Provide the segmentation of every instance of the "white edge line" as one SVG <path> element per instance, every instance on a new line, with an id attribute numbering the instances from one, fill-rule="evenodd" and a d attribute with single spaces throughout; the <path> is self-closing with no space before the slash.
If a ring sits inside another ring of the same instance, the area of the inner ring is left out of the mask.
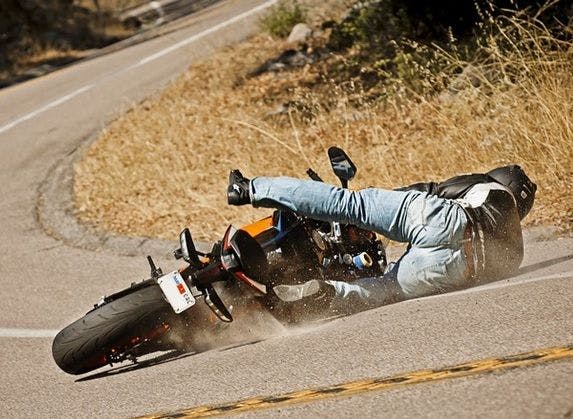
<path id="1" fill-rule="evenodd" d="M 438 298 L 443 298 L 449 295 L 455 294 L 476 292 L 488 289 L 500 288 L 547 280 L 565 279 L 573 277 L 573 272 L 565 272 L 557 274 L 539 277 L 507 282 L 495 282 L 489 285 L 479 286 L 455 292 L 425 297 L 423 299 Z M 55 337 L 59 330 L 45 329 L 34 329 L 12 328 L 0 328 L 0 338 L 32 338 Z"/>
<path id="2" fill-rule="evenodd" d="M 257 13 L 275 4 L 279 0 L 271 0 L 232 18 L 224 22 L 218 24 L 206 30 L 181 41 L 165 49 L 147 57 L 139 61 L 139 65 L 144 65 L 174 51 L 198 40 L 208 35 L 228 26 L 249 16 Z"/>
<path id="3" fill-rule="evenodd" d="M 462 293 L 466 292 L 470 292 L 473 290 L 478 291 L 488 289 L 504 288 L 505 287 L 524 284 L 548 280 L 553 280 L 562 279 L 573 278 L 573 270 L 568 272 L 563 272 L 556 274 L 543 276 L 539 277 L 518 279 L 519 277 L 508 278 L 503 280 L 497 281 L 487 284 L 480 285 L 461 291 Z"/>
<path id="4" fill-rule="evenodd" d="M 34 329 L 12 328 L 0 328 L 0 337 L 9 338 L 36 338 L 55 337 L 59 330 L 43 329 Z"/>
<path id="5" fill-rule="evenodd" d="M 515 286 L 542 281 L 550 280 L 571 279 L 573 283 L 573 271 L 572 271 L 538 277 L 519 279 L 519 277 L 513 277 L 485 284 L 479 284 L 465 289 L 439 294 L 432 295 L 425 297 L 420 297 L 424 299 L 446 298 L 451 295 L 474 293 L 495 289 Z M 419 300 L 417 299 L 412 299 L 405 301 Z"/>
<path id="6" fill-rule="evenodd" d="M 243 13 L 190 37 L 156 53 L 151 55 L 124 69 L 112 74 L 116 75 L 146 64 L 202 38 L 234 23 L 259 12 L 275 4 L 279 0 L 271 0 Z M 0 134 L 14 127 L 19 124 L 63 103 L 82 93 L 91 89 L 96 86 L 97 82 L 85 86 L 45 105 L 0 127 Z M 99 80 L 100 82 L 110 76 L 106 76 Z"/>
<path id="7" fill-rule="evenodd" d="M 89 84 L 77 90 L 49 103 L 34 111 L 21 117 L 14 120 L 0 128 L 0 134 L 27 120 L 32 118 L 39 114 L 44 112 L 63 103 L 84 92 L 89 90 L 95 86 L 94 84 Z"/>

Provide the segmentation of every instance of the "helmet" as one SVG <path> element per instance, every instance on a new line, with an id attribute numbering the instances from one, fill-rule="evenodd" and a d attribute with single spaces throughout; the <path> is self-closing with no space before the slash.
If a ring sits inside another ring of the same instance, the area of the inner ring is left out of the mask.
<path id="1" fill-rule="evenodd" d="M 520 219 L 523 219 L 530 211 L 534 201 L 535 193 L 537 188 L 536 184 L 532 182 L 519 165 L 509 165 L 491 170 L 487 174 L 497 182 L 508 188 L 512 193 L 515 198 Z"/>

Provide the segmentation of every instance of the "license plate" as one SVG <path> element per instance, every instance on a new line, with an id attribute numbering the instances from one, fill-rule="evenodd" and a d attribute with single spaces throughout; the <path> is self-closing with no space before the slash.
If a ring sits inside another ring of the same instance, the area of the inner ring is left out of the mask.
<path id="1" fill-rule="evenodd" d="M 184 280 L 178 271 L 173 271 L 157 279 L 157 281 L 163 293 L 175 312 L 179 314 L 194 305 L 196 301 Z"/>

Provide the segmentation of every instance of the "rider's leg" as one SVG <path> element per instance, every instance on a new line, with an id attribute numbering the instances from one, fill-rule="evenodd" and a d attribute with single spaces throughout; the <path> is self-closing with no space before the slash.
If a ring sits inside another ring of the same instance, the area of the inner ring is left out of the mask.
<path id="1" fill-rule="evenodd" d="M 327 221 L 334 221 L 353 224 L 363 228 L 377 232 L 393 240 L 403 242 L 409 241 L 409 235 L 407 219 L 407 212 L 409 204 L 420 192 L 414 191 L 404 192 L 371 188 L 355 191 L 336 187 L 320 182 L 283 177 L 278 178 L 258 177 L 251 180 L 250 189 L 251 203 L 257 207 L 266 207 L 287 209 L 312 218 Z"/>
<path id="2" fill-rule="evenodd" d="M 376 188 L 369 188 L 356 191 L 340 188 L 320 182 L 283 177 L 276 178 L 258 177 L 250 182 L 250 198 L 253 205 L 259 207 L 284 208 L 315 219 L 353 224 L 363 228 L 377 232 L 394 241 L 411 243 L 414 247 L 431 247 L 449 245 L 460 241 L 467 223 L 467 219 L 463 210 L 455 201 L 448 200 L 417 191 L 395 191 Z"/>
<path id="3" fill-rule="evenodd" d="M 465 276 L 466 262 L 462 250 L 446 246 L 430 248 L 421 248 L 413 247 L 387 272 L 383 276 L 364 278 L 349 283 L 341 281 L 325 281 L 335 288 L 335 297 L 332 302 L 332 306 L 338 311 L 348 308 L 352 310 L 359 300 L 365 304 L 361 309 L 375 307 L 413 298 L 421 297 L 438 293 L 452 291 L 469 285 Z"/>
<path id="4" fill-rule="evenodd" d="M 399 298 L 413 298 L 459 288 L 465 284 L 465 261 L 461 249 L 464 231 L 467 224 L 467 219 L 463 210 L 456 202 L 414 191 L 403 192 L 371 188 L 358 191 L 351 191 L 319 182 L 285 178 L 270 178 L 261 177 L 251 180 L 250 198 L 253 205 L 277 208 L 285 208 L 315 219 L 353 224 L 382 234 L 395 241 L 412 243 L 412 247 L 396 265 L 394 274 L 395 282 L 388 282 L 388 277 L 368 278 L 349 284 L 329 281 L 337 292 L 337 298 L 346 299 L 352 296 L 357 296 L 376 305 L 385 304 Z M 396 282 L 400 292 L 396 293 Z"/>

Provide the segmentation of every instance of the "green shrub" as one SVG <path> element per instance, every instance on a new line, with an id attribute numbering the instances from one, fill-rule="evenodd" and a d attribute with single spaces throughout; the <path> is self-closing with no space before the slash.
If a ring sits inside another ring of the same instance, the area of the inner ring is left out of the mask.
<path id="1" fill-rule="evenodd" d="M 551 36 L 562 39 L 571 39 L 570 31 L 562 23 L 568 17 L 567 6 L 558 1 L 554 1 L 541 8 L 534 7 L 538 0 L 515 0 L 513 10 L 501 7 L 514 0 L 476 0 L 457 4 L 455 0 L 358 0 L 341 21 L 334 24 L 327 45 L 330 50 L 340 53 L 345 57 L 343 61 L 336 61 L 336 69 L 331 69 L 330 76 L 340 80 L 359 81 L 361 88 L 373 97 L 377 95 L 386 96 L 395 91 L 400 92 L 406 90 L 424 94 L 441 92 L 445 89 L 446 73 L 461 72 L 464 67 L 452 67 L 448 56 L 455 56 L 459 62 L 472 63 L 476 58 L 476 51 L 483 51 L 479 44 L 495 35 L 497 49 L 505 51 L 512 48 L 521 41 L 519 36 L 514 39 L 509 38 L 508 32 L 512 25 L 506 25 L 501 30 L 498 24 L 506 18 L 515 23 L 528 16 L 546 28 Z M 343 53 L 349 48 L 353 48 L 352 54 Z M 537 42 L 543 42 L 543 36 Z"/>
<path id="2" fill-rule="evenodd" d="M 281 0 L 278 4 L 271 9 L 270 13 L 261 19 L 260 23 L 263 29 L 275 37 L 287 37 L 295 24 L 305 22 L 307 11 L 295 0 Z"/>

